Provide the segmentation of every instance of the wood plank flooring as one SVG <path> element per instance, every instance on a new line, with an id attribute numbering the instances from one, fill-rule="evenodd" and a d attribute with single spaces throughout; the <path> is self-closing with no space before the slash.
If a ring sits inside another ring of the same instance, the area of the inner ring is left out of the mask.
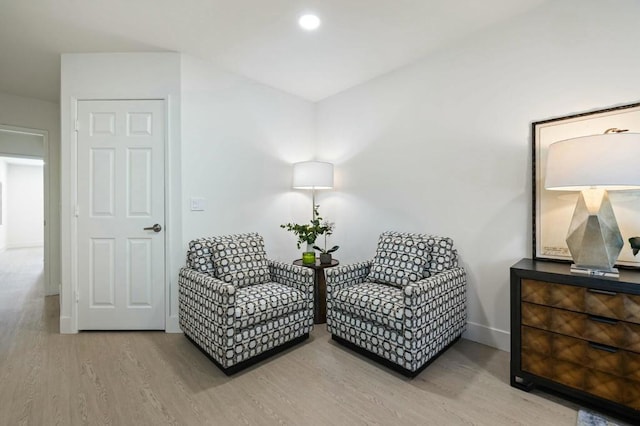
<path id="1" fill-rule="evenodd" d="M 324 326 L 316 326 L 308 341 L 230 378 L 223 374 L 182 335 L 159 332 L 85 332 L 75 335 L 60 335 L 58 331 L 58 297 L 44 297 L 42 281 L 42 250 L 22 249 L 0 252 L 0 425 L 448 425 L 575 425 L 578 407 L 540 392 L 526 393 L 508 386 L 509 354 L 469 341 L 461 340 L 412 381 L 333 343 Z"/>

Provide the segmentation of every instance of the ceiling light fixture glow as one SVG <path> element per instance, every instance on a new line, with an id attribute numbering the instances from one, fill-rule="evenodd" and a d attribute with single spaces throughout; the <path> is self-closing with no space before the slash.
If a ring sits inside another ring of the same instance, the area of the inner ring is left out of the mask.
<path id="1" fill-rule="evenodd" d="M 311 14 L 305 14 L 299 18 L 298 22 L 300 26 L 304 29 L 309 31 L 316 30 L 320 25 L 320 20 L 318 16 Z"/>

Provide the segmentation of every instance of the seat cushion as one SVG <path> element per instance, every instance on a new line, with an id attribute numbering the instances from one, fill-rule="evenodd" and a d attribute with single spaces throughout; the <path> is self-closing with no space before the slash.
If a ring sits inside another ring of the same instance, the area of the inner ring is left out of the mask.
<path id="1" fill-rule="evenodd" d="M 288 314 L 306 309 L 308 305 L 305 294 L 298 290 L 279 283 L 271 282 L 258 284 L 243 287 L 239 289 L 236 294 L 235 317 L 235 329 L 242 329 L 248 326 L 257 324 Z"/>
<path id="2" fill-rule="evenodd" d="M 411 283 L 423 278 L 424 271 L 428 263 L 428 259 L 427 246 L 423 238 L 406 235 L 383 234 L 379 238 L 377 250 L 371 266 L 367 281 L 393 285 L 399 287 L 403 287 Z"/>
<path id="3" fill-rule="evenodd" d="M 269 282 L 271 280 L 268 265 L 263 238 L 256 233 L 223 236 L 210 238 L 212 243 L 210 248 L 215 276 L 220 280 L 238 287 Z"/>
<path id="4" fill-rule="evenodd" d="M 335 309 L 341 310 L 388 327 L 401 331 L 403 329 L 404 309 L 404 301 L 403 290 L 397 287 L 379 283 L 365 282 L 340 289 L 334 296 L 332 300 Z"/>

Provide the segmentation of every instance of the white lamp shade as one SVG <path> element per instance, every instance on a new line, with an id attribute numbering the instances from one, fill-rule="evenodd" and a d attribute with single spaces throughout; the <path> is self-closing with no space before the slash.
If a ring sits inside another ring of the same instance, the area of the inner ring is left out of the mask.
<path id="1" fill-rule="evenodd" d="M 329 189 L 333 188 L 333 164 L 325 162 L 313 161 L 293 163 L 293 188 L 302 189 Z"/>
<path id="2" fill-rule="evenodd" d="M 640 188 L 640 133 L 609 133 L 575 138 L 556 142 L 550 145 L 547 153 L 545 181 L 545 188 L 549 190 L 556 190 L 579 191 L 591 188 L 600 188 L 608 190 L 615 190 L 636 189 Z"/>

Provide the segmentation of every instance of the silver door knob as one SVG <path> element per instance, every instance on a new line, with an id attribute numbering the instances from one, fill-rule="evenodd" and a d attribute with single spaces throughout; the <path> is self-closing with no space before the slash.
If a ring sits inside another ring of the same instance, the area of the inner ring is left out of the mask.
<path id="1" fill-rule="evenodd" d="M 161 231 L 162 229 L 161 225 L 159 224 L 155 224 L 151 227 L 146 227 L 142 229 L 147 230 L 152 230 L 157 233 Z"/>

